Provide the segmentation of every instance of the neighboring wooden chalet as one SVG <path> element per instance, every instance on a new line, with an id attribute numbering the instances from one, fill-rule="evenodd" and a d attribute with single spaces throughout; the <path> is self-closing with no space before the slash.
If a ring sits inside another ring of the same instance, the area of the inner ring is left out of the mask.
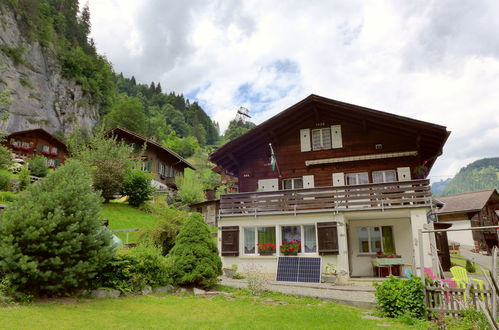
<path id="1" fill-rule="evenodd" d="M 205 222 L 209 225 L 214 226 L 218 226 L 217 215 L 219 210 L 220 200 L 218 199 L 207 200 L 199 203 L 189 205 L 191 211 L 198 212 L 204 217 Z"/>
<path id="2" fill-rule="evenodd" d="M 50 167 L 54 168 L 63 163 L 69 156 L 65 143 L 53 135 L 43 129 L 40 128 L 34 129 L 15 132 L 9 135 L 2 144 L 11 149 L 15 159 L 28 159 L 33 157 L 36 155 L 41 155 L 47 158 L 47 162 Z"/>
<path id="3" fill-rule="evenodd" d="M 245 134 L 221 147 L 211 154 L 210 160 L 227 173 L 237 178 L 239 193 L 222 195 L 220 200 L 219 225 L 220 248 L 224 267 L 237 263 L 242 271 L 257 261 L 266 272 L 275 276 L 278 257 L 284 255 L 278 250 L 283 241 L 297 240 L 301 242 L 299 257 L 320 259 L 323 269 L 327 263 L 335 264 L 337 269 L 353 277 L 375 275 L 384 264 L 409 265 L 416 274 L 420 274 L 418 230 L 427 225 L 427 215 L 431 210 L 431 193 L 427 175 L 443 148 L 450 133 L 445 127 L 313 95 L 303 100 L 264 122 Z M 269 256 L 262 256 L 257 246 L 258 242 L 275 244 L 278 248 Z M 431 266 L 429 243 L 426 237 L 423 245 L 425 266 Z M 377 253 L 399 257 L 395 258 L 376 258 Z M 394 267 L 394 271 L 402 271 L 401 267 Z"/>
<path id="4" fill-rule="evenodd" d="M 135 153 L 141 152 L 144 145 L 146 145 L 143 157 L 142 171 L 143 170 L 154 174 L 153 184 L 157 189 L 164 190 L 169 188 L 176 189 L 175 180 L 175 176 L 183 174 L 185 169 L 188 168 L 195 170 L 196 168 L 175 152 L 152 140 L 142 136 L 136 133 L 121 127 L 116 127 L 105 134 L 109 136 L 115 136 L 119 140 L 124 141 L 132 146 Z"/>
<path id="5" fill-rule="evenodd" d="M 499 193 L 495 190 L 480 191 L 439 197 L 434 197 L 437 208 L 436 213 L 438 223 L 453 225 L 449 229 L 463 229 L 472 227 L 487 226 L 494 226 L 499 224 Z M 476 252 L 483 251 L 490 252 L 493 246 L 498 246 L 498 238 L 497 231 L 493 230 L 489 231 L 461 231 L 447 232 L 448 241 L 460 243 L 463 248 L 473 248 Z"/>

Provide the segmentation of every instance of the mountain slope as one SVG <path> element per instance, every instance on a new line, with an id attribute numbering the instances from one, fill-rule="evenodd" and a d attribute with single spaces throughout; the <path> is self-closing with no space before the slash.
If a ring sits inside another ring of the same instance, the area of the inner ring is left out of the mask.
<path id="1" fill-rule="evenodd" d="M 444 190 L 442 194 L 445 195 L 455 194 L 490 189 L 499 189 L 499 157 L 494 158 L 485 158 L 474 162 L 461 169 Z"/>

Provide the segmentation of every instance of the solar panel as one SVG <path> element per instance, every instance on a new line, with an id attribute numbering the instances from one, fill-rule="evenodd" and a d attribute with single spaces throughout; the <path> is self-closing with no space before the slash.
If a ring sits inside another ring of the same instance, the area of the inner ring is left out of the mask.
<path id="1" fill-rule="evenodd" d="M 278 261 L 277 274 L 276 280 L 279 281 L 304 282 L 311 282 L 320 283 L 320 272 L 321 258 L 291 257 L 279 257 Z"/>

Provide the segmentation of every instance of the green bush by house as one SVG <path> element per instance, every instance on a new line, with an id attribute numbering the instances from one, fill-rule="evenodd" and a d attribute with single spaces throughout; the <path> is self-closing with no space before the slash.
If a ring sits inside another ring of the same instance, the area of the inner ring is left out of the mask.
<path id="1" fill-rule="evenodd" d="M 124 177 L 123 188 L 124 192 L 128 197 L 128 203 L 133 206 L 138 206 L 150 199 L 151 196 L 154 191 L 154 189 L 151 185 L 152 174 L 136 169 L 132 169 L 126 173 Z"/>
<path id="2" fill-rule="evenodd" d="M 221 260 L 218 254 L 218 249 L 213 241 L 208 228 L 202 216 L 197 213 L 193 213 L 182 228 L 177 238 L 176 243 L 168 255 L 168 258 L 171 263 L 173 280 L 176 284 L 186 286 L 194 286 L 211 287 L 218 282 L 217 277 L 222 274 L 222 265 Z"/>
<path id="3" fill-rule="evenodd" d="M 4 273 L 14 291 L 39 296 L 67 295 L 79 288 L 86 287 L 101 269 L 111 260 L 115 252 L 112 246 L 110 233 L 102 228 L 99 213 L 102 198 L 92 189 L 92 180 L 82 164 L 76 161 L 71 161 L 50 174 L 36 185 L 31 185 L 10 208 L 5 211 L 0 221 L 0 272 Z"/>
<path id="4" fill-rule="evenodd" d="M 385 281 L 382 284 L 374 283 L 376 290 L 375 294 L 377 307 L 384 316 L 395 318 L 405 315 L 414 318 L 423 318 L 425 313 L 424 294 L 424 289 L 420 278 L 415 277 L 412 279 L 402 279 L 391 276 Z"/>
<path id="5" fill-rule="evenodd" d="M 47 175 L 48 171 L 48 166 L 47 161 L 45 157 L 38 155 L 40 156 L 36 156 L 28 161 L 28 166 L 30 173 L 34 176 L 40 177 L 44 177 Z"/>

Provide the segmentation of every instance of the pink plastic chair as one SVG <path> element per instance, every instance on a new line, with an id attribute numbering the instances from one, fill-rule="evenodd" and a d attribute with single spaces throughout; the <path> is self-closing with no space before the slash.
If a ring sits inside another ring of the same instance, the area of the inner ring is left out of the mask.
<path id="1" fill-rule="evenodd" d="M 439 281 L 444 283 L 448 283 L 451 288 L 455 288 L 456 286 L 456 282 L 453 280 L 441 279 L 437 279 L 432 271 L 432 269 L 424 267 L 424 271 L 430 280 L 435 282 Z M 450 301 L 450 296 L 449 292 L 446 291 L 445 294 L 447 302 L 448 304 Z"/>

